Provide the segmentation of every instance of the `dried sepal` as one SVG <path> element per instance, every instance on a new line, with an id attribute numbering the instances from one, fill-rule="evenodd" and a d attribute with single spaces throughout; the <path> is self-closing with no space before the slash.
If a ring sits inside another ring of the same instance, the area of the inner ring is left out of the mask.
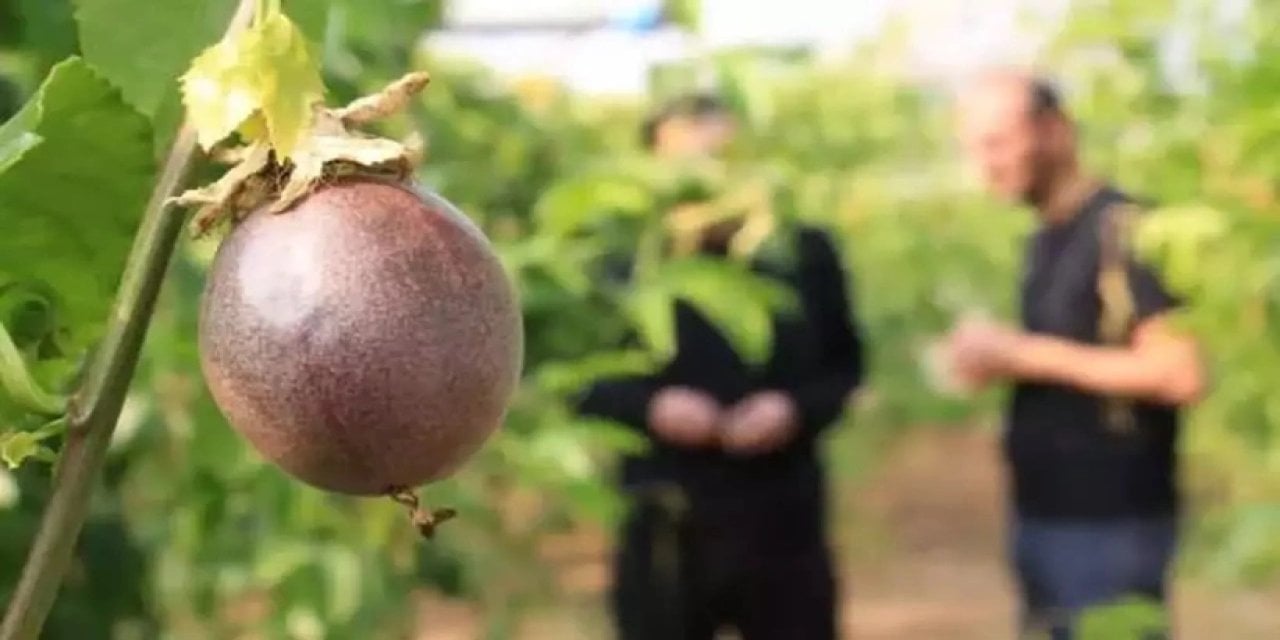
<path id="1" fill-rule="evenodd" d="M 296 150 L 291 162 L 291 171 L 271 209 L 274 213 L 284 211 L 308 193 L 326 174 L 326 169 L 334 162 L 367 169 L 375 173 L 400 173 L 399 167 L 410 162 L 410 154 L 403 144 L 389 139 L 370 137 L 347 130 L 338 110 L 321 109 L 314 115 L 314 125 L 311 133 Z M 388 91 L 404 84 L 400 82 L 389 87 Z"/>
<path id="2" fill-rule="evenodd" d="M 171 204 L 187 207 L 201 206 L 193 220 L 192 231 L 198 237 L 226 219 L 236 220 L 254 209 L 266 206 L 274 213 L 283 212 L 309 193 L 319 183 L 345 175 L 377 175 L 399 180 L 407 179 L 423 154 L 423 140 L 415 133 L 402 142 L 365 135 L 348 127 L 390 116 L 405 108 L 413 96 L 427 85 L 430 76 L 423 72 L 414 72 L 396 81 L 378 93 L 359 99 L 340 109 L 329 109 L 315 103 L 309 128 L 294 147 L 288 158 L 281 161 L 267 140 L 261 138 L 243 147 L 215 148 L 211 153 L 213 160 L 233 166 L 218 181 L 204 187 L 190 190 L 171 200 Z"/>
<path id="3" fill-rule="evenodd" d="M 400 142 L 404 149 L 406 158 L 409 163 L 414 166 L 421 164 L 424 160 L 426 151 L 426 144 L 420 133 L 413 131 Z"/>
<path id="4" fill-rule="evenodd" d="M 334 115 L 348 125 L 361 125 L 385 118 L 402 111 L 407 107 L 411 99 L 425 88 L 430 81 L 430 75 L 425 72 L 411 72 L 390 84 L 378 93 L 357 99 L 345 106 L 334 111 Z"/>
<path id="5" fill-rule="evenodd" d="M 408 164 L 406 148 L 399 143 L 388 139 L 317 135 L 308 138 L 295 154 L 294 162 L 288 180 L 270 210 L 277 212 L 285 210 L 310 191 L 325 175 L 326 168 L 333 163 L 341 163 L 350 168 L 366 168 L 378 173 L 390 172 L 399 174 L 398 165 Z"/>
<path id="6" fill-rule="evenodd" d="M 232 167 L 216 182 L 200 188 L 188 190 L 169 201 L 171 205 L 186 207 L 201 206 L 192 223 L 193 233 L 198 236 L 210 229 L 221 219 L 245 207 L 252 208 L 270 200 L 272 194 L 262 179 L 273 163 L 271 147 L 267 142 L 261 141 L 250 145 L 244 153 L 244 158 Z"/>

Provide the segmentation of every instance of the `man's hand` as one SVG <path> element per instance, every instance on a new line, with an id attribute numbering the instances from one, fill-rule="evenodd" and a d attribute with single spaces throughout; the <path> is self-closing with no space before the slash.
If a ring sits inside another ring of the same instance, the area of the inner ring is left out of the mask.
<path id="1" fill-rule="evenodd" d="M 966 391 L 979 391 L 996 380 L 1010 375 L 1022 334 L 1018 331 L 989 320 L 973 318 L 962 321 L 949 336 L 945 349 L 951 372 L 957 377 L 960 384 Z"/>
<path id="2" fill-rule="evenodd" d="M 742 455 L 758 455 L 776 450 L 791 440 L 799 428 L 797 410 L 790 397 L 780 391 L 765 391 L 751 395 L 734 406 L 727 414 L 721 429 L 721 445 L 727 453 Z"/>
<path id="3" fill-rule="evenodd" d="M 1207 377 L 1197 344 L 1191 337 L 1176 330 L 1165 317 L 1155 316 L 1140 323 L 1134 330 L 1131 344 L 1124 347 L 1103 347 L 1081 344 L 1043 335 L 1030 335 L 1020 340 L 1010 367 L 1019 378 L 1065 385 L 1090 392 L 1128 397 L 1171 406 L 1187 406 L 1200 400 L 1207 391 Z"/>
<path id="4" fill-rule="evenodd" d="M 1131 344 L 1123 347 L 1094 346 L 1046 335 L 1025 333 L 985 320 L 969 320 L 961 323 L 948 337 L 944 350 L 949 369 L 968 391 L 979 390 L 999 379 L 1016 379 L 1065 385 L 1088 392 L 1122 396 L 1171 405 L 1189 405 L 1202 397 L 1206 388 L 1205 374 L 1195 341 L 1175 331 L 1163 317 L 1157 316 L 1144 321 L 1135 328 Z"/>
<path id="5" fill-rule="evenodd" d="M 722 413 L 720 406 L 710 395 L 690 388 L 674 386 L 662 389 L 651 400 L 648 409 L 648 422 L 650 430 L 661 439 L 671 444 L 688 448 L 710 447 L 716 443 L 716 429 Z"/>

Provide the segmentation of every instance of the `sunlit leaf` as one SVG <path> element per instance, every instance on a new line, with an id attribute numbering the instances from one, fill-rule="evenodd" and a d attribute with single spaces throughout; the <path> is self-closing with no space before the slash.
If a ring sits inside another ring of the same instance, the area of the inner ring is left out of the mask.
<path id="1" fill-rule="evenodd" d="M 278 585 L 286 580 L 296 572 L 303 569 L 317 558 L 316 549 L 310 545 L 274 545 L 263 548 L 255 568 L 254 577 L 264 585 Z"/>
<path id="2" fill-rule="evenodd" d="M 579 418 L 572 423 L 572 427 L 581 437 L 614 453 L 623 454 L 641 454 L 650 447 L 650 442 L 647 437 L 633 428 L 615 423 L 610 421 Z"/>
<path id="3" fill-rule="evenodd" d="M 272 147 L 282 158 L 291 156 L 312 121 L 314 105 L 322 100 L 324 91 L 317 63 L 301 30 L 282 13 L 273 13 L 240 34 L 209 47 L 196 58 L 181 79 L 184 101 L 201 145 L 207 149 L 224 139 L 256 114 L 260 114 Z"/>
<path id="4" fill-rule="evenodd" d="M 773 318 L 775 314 L 788 310 L 795 302 L 793 294 L 785 287 L 764 277 L 753 274 L 741 266 L 728 262 L 698 259 L 679 260 L 664 266 L 660 278 L 678 298 L 686 300 L 709 318 L 726 336 L 747 362 L 759 364 L 769 357 L 773 342 Z"/>
<path id="5" fill-rule="evenodd" d="M 654 199 L 651 188 L 635 180 L 614 176 L 589 176 L 568 180 L 557 184 L 542 195 L 534 211 L 534 215 L 546 231 L 557 234 L 571 234 L 599 221 L 604 215 L 642 215 L 652 213 L 655 207 Z"/>
<path id="6" fill-rule="evenodd" d="M 46 447 L 41 444 L 39 436 L 31 432 L 23 431 L 11 431 L 0 434 L 0 457 L 10 469 L 16 469 L 29 459 L 37 459 L 50 462 L 54 454 Z"/>
<path id="7" fill-rule="evenodd" d="M 185 105 L 201 146 L 208 150 L 227 137 L 260 109 L 262 99 L 255 64 L 257 60 L 252 46 L 258 41 L 254 34 L 247 34 L 243 37 L 221 41 L 203 52 L 193 61 L 190 69 L 182 78 Z"/>
<path id="8" fill-rule="evenodd" d="M 674 298 L 670 292 L 659 286 L 642 286 L 630 294 L 624 301 L 624 308 L 645 344 L 660 357 L 670 357 L 674 355 L 676 346 L 675 319 L 673 306 Z"/>
<path id="9" fill-rule="evenodd" d="M 312 117 L 312 106 L 323 99 L 324 89 L 317 61 L 312 57 L 307 41 L 301 30 L 283 14 L 276 14 L 263 21 L 255 70 L 259 78 L 259 108 L 264 114 L 272 145 L 280 156 L 288 157 L 292 155 Z"/>
<path id="10" fill-rule="evenodd" d="M 578 479 L 591 477 L 594 468 L 592 460 L 582 441 L 572 432 L 566 429 L 541 429 L 526 443 L 529 457 L 538 463 L 553 469 L 563 477 Z"/>
<path id="11" fill-rule="evenodd" d="M 39 444 L 31 434 L 23 431 L 12 431 L 0 434 L 0 457 L 10 469 L 16 469 L 29 457 L 34 456 Z"/>
<path id="12" fill-rule="evenodd" d="M 51 415 L 57 415 L 65 411 L 65 400 L 49 393 L 41 388 L 31 373 L 28 364 L 4 324 L 0 321 L 0 405 L 8 400 L 26 411 Z"/>
<path id="13" fill-rule="evenodd" d="M 0 469 L 0 510 L 8 509 L 17 504 L 20 498 L 21 490 L 13 475 L 6 470 Z"/>
<path id="14" fill-rule="evenodd" d="M 323 555 L 323 567 L 327 590 L 326 602 L 328 615 L 331 619 L 340 624 L 348 621 L 357 613 L 360 603 L 362 575 L 359 557 L 350 549 L 332 545 Z"/>
<path id="15" fill-rule="evenodd" d="M 1159 603 L 1140 598 L 1127 598 L 1118 602 L 1095 606 L 1088 609 L 1083 613 L 1079 622 L 1079 635 L 1082 640 L 1108 640 L 1124 638 L 1138 638 L 1160 636 L 1167 628 L 1167 618 L 1163 608 Z"/>
<path id="16" fill-rule="evenodd" d="M 655 364 L 648 353 L 641 351 L 620 351 L 618 352 L 596 352 L 578 360 L 549 362 L 539 367 L 534 374 L 534 380 L 539 388 L 554 392 L 568 392 L 577 391 L 596 379 L 646 373 L 651 371 Z"/>

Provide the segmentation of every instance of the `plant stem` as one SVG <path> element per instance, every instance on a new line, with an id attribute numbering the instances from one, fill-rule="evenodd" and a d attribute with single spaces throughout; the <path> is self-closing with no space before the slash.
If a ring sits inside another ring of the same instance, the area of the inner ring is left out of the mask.
<path id="1" fill-rule="evenodd" d="M 128 391 L 160 288 L 183 227 L 183 216 L 165 204 L 184 181 L 198 153 L 194 129 L 184 123 L 172 147 L 148 203 L 127 262 L 103 341 L 78 392 L 72 397 L 67 434 L 53 478 L 53 490 L 36 537 L 0 629 L 0 640 L 36 640 L 52 607 L 85 520 L 93 486 L 101 471 L 110 441 Z M 241 0 L 227 30 L 228 36 L 246 27 L 254 6 L 254 0 Z"/>

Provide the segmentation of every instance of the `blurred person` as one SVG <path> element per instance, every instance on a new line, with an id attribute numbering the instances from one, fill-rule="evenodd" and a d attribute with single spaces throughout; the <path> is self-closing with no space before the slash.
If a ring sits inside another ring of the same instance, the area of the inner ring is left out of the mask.
<path id="1" fill-rule="evenodd" d="M 1180 505 L 1175 448 L 1182 408 L 1202 397 L 1205 376 L 1194 340 L 1173 328 L 1168 315 L 1180 305 L 1151 269 L 1126 252 L 1127 231 L 1138 213 L 1134 200 L 1111 184 L 1091 177 L 1079 163 L 1075 126 L 1050 83 L 1022 71 L 1000 70 L 982 74 L 959 97 L 960 132 L 967 151 L 996 195 L 1034 208 L 1039 224 L 1025 248 L 1019 329 L 984 319 L 964 319 L 953 329 L 943 347 L 953 373 L 970 391 L 1006 381 L 1012 384 L 1004 441 L 1012 488 L 1011 561 L 1020 589 L 1024 633 L 1059 640 L 1071 638 L 1079 612 L 1135 595 L 1167 608 L 1167 582 L 1175 552 Z M 1148 637 L 1168 638 L 1168 628 Z"/>
<path id="2" fill-rule="evenodd" d="M 677 348 L 674 358 L 653 375 L 599 381 L 586 392 L 580 411 L 623 423 L 644 433 L 652 446 L 648 452 L 622 460 L 621 481 L 625 493 L 634 498 L 615 557 L 612 610 L 620 640 L 713 640 L 719 628 L 735 628 L 745 640 L 834 640 L 837 636 L 837 577 L 826 536 L 827 510 L 824 475 L 818 452 L 818 437 L 840 418 L 850 396 L 863 378 L 862 341 L 851 316 L 849 285 L 831 238 L 819 230 L 803 227 L 792 237 L 797 257 L 795 268 L 783 271 L 754 262 L 757 271 L 773 274 L 797 292 L 801 311 L 774 319 L 775 342 L 772 354 L 763 367 L 749 367 L 708 319 L 682 300 L 675 305 Z M 731 112 L 715 97 L 696 95 L 678 99 L 652 117 L 645 127 L 645 144 L 662 161 L 716 156 L 732 141 L 737 126 Z M 734 231 L 732 223 L 704 231 L 698 248 L 704 256 L 727 256 Z"/>

